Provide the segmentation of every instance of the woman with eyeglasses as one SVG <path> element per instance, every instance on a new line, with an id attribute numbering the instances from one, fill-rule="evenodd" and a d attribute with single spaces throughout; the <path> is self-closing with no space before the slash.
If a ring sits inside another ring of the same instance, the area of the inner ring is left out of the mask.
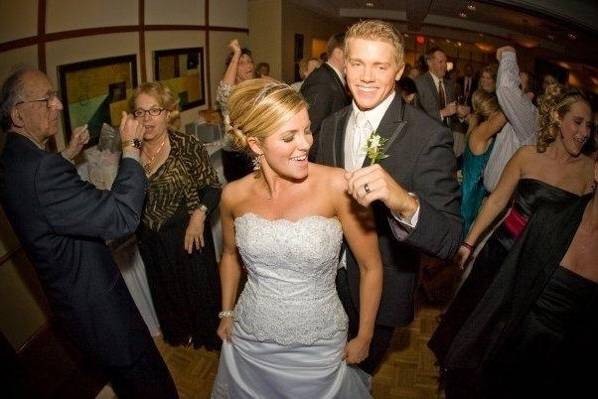
<path id="1" fill-rule="evenodd" d="M 172 346 L 192 344 L 196 347 L 204 346 L 208 349 L 219 348 L 219 340 L 216 333 L 220 303 L 220 284 L 209 220 L 210 213 L 218 206 L 221 190 L 217 176 L 209 161 L 208 153 L 197 138 L 177 131 L 174 127 L 179 118 L 178 99 L 166 86 L 156 82 L 149 82 L 140 86 L 132 95 L 131 104 L 135 118 L 143 124 L 145 131 L 140 161 L 148 178 L 147 196 L 140 226 L 137 233 L 139 249 L 145 265 L 149 285 L 164 340 Z"/>

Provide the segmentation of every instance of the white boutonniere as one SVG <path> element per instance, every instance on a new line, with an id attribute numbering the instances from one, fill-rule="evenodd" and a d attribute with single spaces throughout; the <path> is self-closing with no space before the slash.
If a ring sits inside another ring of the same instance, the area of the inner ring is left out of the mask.
<path id="1" fill-rule="evenodd" d="M 374 131 L 367 140 L 366 145 L 365 151 L 369 160 L 369 164 L 372 165 L 388 157 L 388 155 L 384 154 L 384 146 L 389 139 L 383 138 Z"/>

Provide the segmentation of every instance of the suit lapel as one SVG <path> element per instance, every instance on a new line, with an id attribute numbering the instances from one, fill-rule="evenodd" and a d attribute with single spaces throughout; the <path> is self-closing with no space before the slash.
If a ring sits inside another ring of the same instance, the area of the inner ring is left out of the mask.
<path id="1" fill-rule="evenodd" d="M 352 107 L 347 107 L 346 109 L 338 113 L 338 116 L 336 121 L 334 134 L 333 139 L 333 164 L 335 167 L 344 168 L 345 157 L 344 150 L 344 144 L 346 133 L 347 127 L 350 117 L 352 111 Z"/>
<path id="2" fill-rule="evenodd" d="M 382 138 L 386 140 L 383 151 L 383 154 L 387 152 L 390 147 L 396 140 L 401 138 L 405 130 L 407 123 L 404 119 L 405 107 L 400 95 L 396 92 L 395 97 L 388 108 L 375 132 Z M 367 155 L 361 167 L 366 167 L 370 162 Z"/>
<path id="3" fill-rule="evenodd" d="M 429 86 L 430 93 L 433 93 L 433 97 L 436 104 L 436 108 L 439 108 L 440 104 L 438 92 L 438 89 L 435 84 L 434 81 L 433 77 L 431 76 L 431 72 L 427 72 L 425 76 L 426 76 L 426 80 Z M 446 95 L 446 89 L 445 91 L 445 97 Z"/>
<path id="4" fill-rule="evenodd" d="M 322 66 L 326 67 L 326 69 L 331 76 L 332 76 L 334 80 L 337 84 L 337 88 L 341 94 L 347 95 L 346 94 L 345 86 L 335 71 L 331 66 L 326 63 L 325 62 Z"/>

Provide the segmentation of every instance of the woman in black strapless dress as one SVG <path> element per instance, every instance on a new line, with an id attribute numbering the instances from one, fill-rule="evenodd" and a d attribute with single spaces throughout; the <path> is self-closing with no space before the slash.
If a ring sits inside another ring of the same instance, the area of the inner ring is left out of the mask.
<path id="1" fill-rule="evenodd" d="M 497 229 L 480 252 L 472 267 L 471 272 L 443 317 L 441 322 L 428 344 L 438 358 L 447 387 L 447 397 L 476 397 L 467 395 L 471 370 L 452 362 L 455 353 L 459 353 L 463 342 L 468 342 L 470 333 L 466 326 L 470 318 L 475 319 L 479 306 L 507 255 L 522 232 L 535 209 L 543 204 L 565 205 L 575 201 L 583 194 L 591 191 L 593 163 L 591 159 L 580 152 L 590 133 L 591 110 L 587 101 L 578 91 L 568 91 L 556 85 L 545 96 L 540 106 L 541 129 L 537 146 L 522 147 L 513 157 L 507 166 L 496 189 L 487 200 L 459 251 L 458 260 L 463 266 L 476 242 L 492 224 L 513 197 L 513 206 L 502 224 Z M 458 393 L 461 386 L 466 391 Z"/>
<path id="2" fill-rule="evenodd" d="M 464 326 L 464 332 L 455 340 L 450 357 L 450 364 L 474 370 L 466 382 L 448 387 L 447 397 L 504 398 L 571 398 L 594 397 L 590 392 L 595 391 L 595 365 L 598 353 L 598 246 L 598 192 L 595 188 L 593 193 L 579 198 L 566 205 L 544 203 L 539 205 L 522 237 L 512 248 L 484 297 Z M 598 183 L 598 158 L 594 165 L 594 178 Z"/>

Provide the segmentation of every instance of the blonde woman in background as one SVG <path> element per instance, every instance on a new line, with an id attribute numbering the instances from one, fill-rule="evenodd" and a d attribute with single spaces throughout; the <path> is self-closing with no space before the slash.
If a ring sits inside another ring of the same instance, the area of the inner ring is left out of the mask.
<path id="1" fill-rule="evenodd" d="M 483 184 L 484 169 L 487 163 L 494 144 L 494 136 L 499 133 L 507 121 L 499 106 L 497 96 L 482 90 L 476 90 L 472 97 L 472 105 L 474 113 L 470 119 L 469 128 L 466 137 L 466 145 L 464 150 L 463 175 L 461 209 L 464 225 L 463 234 L 467 233 L 477 214 L 483 200 L 488 194 Z"/>
<path id="2" fill-rule="evenodd" d="M 343 170 L 309 163 L 307 157 L 313 139 L 305 100 L 288 85 L 257 79 L 238 84 L 229 100 L 230 117 L 228 131 L 237 146 L 254 156 L 260 170 L 224 187 L 220 210 L 224 240 L 224 250 L 220 266 L 222 286 L 222 320 L 217 332 L 223 341 L 219 369 L 212 394 L 212 398 L 370 398 L 368 376 L 353 366 L 367 357 L 382 288 L 382 266 L 371 212 L 355 203 L 348 194 Z M 358 336 L 347 343 L 348 319 L 336 292 L 335 279 L 344 234 L 361 268 L 361 316 Z M 236 302 L 242 264 L 247 268 L 248 278 L 242 293 Z"/>
<path id="3" fill-rule="evenodd" d="M 309 58 L 304 58 L 300 60 L 299 65 L 299 72 L 301 79 L 301 81 L 296 82 L 292 84 L 291 83 L 291 87 L 297 91 L 299 91 L 303 83 L 308 76 L 316 69 L 320 67 L 321 62 L 318 58 L 313 57 Z"/>

